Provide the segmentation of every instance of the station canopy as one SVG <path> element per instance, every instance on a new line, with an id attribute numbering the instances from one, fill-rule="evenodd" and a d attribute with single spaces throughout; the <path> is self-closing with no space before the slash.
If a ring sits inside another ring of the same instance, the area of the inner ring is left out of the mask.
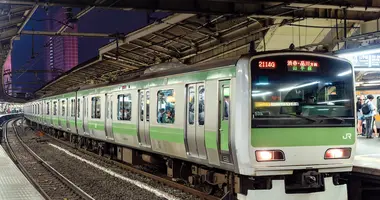
<path id="1" fill-rule="evenodd" d="M 0 65 L 3 66 L 10 52 L 12 45 L 12 41 L 17 37 L 28 21 L 37 8 L 37 6 L 30 5 L 26 5 L 0 4 Z M 3 79 L 4 75 L 4 70 L 1 70 L 1 78 L 0 97 L 0 101 L 23 102 L 25 101 L 22 99 L 14 98 L 6 94 L 4 90 L 4 83 Z"/>
<path id="2" fill-rule="evenodd" d="M 75 67 L 41 88 L 34 94 L 41 96 L 56 94 L 90 85 L 105 84 L 127 80 L 140 75 L 148 68 L 157 64 L 171 62 L 192 65 L 245 54 L 250 50 L 262 51 L 288 49 L 290 44 L 294 44 L 297 49 L 312 50 L 322 45 L 330 51 L 342 49 L 345 38 L 360 33 L 360 24 L 364 22 L 377 19 L 380 11 L 380 2 L 374 1 L 313 1 L 309 0 L 272 2 L 268 1 L 256 1 L 236 0 L 232 1 L 208 0 L 174 0 L 157 0 L 153 1 L 145 0 L 113 1 L 101 1 L 103 6 L 116 9 L 142 9 L 168 11 L 174 13 L 167 17 L 126 35 L 99 49 L 99 55 L 92 59 Z M 53 1 L 57 5 L 66 6 L 74 1 L 59 1 Z M 76 2 L 86 4 L 85 0 Z M 29 1 L 25 0 L 24 3 L 29 5 Z"/>

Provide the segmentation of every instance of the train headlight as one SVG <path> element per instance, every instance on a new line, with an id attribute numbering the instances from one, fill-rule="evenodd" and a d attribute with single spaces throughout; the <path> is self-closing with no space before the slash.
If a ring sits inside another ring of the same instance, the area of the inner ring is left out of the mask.
<path id="1" fill-rule="evenodd" d="M 327 159 L 346 159 L 350 158 L 351 154 L 351 148 L 332 148 L 330 149 L 326 150 L 324 158 Z"/>
<path id="2" fill-rule="evenodd" d="M 279 150 L 259 150 L 255 152 L 257 161 L 259 162 L 276 161 L 281 161 L 285 160 L 285 156 L 283 152 Z"/>

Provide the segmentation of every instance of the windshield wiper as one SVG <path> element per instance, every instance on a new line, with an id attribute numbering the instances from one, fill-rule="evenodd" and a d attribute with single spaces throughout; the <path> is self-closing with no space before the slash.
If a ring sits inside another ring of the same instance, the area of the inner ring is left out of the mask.
<path id="1" fill-rule="evenodd" d="M 282 115 L 288 115 L 293 116 L 304 119 L 314 122 L 316 122 L 318 121 L 312 118 L 307 117 L 295 114 L 287 113 Z"/>
<path id="2" fill-rule="evenodd" d="M 335 117 L 331 116 L 323 115 L 316 115 L 319 117 L 325 117 L 327 119 L 334 119 L 340 121 L 341 123 L 345 123 L 345 120 L 342 118 Z"/>

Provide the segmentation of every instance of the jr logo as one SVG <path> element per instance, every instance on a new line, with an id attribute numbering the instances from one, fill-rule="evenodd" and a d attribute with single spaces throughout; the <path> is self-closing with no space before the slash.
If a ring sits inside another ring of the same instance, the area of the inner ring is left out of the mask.
<path id="1" fill-rule="evenodd" d="M 347 134 L 342 136 L 342 137 L 344 140 L 351 139 L 352 135 L 351 133 L 345 133 Z"/>

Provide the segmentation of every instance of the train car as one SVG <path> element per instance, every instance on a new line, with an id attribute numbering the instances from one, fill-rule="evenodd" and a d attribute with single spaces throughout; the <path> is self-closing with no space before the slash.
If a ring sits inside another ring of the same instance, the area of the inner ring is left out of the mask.
<path id="1" fill-rule="evenodd" d="M 348 61 L 335 57 L 307 52 L 281 51 L 260 53 L 243 56 L 237 59 L 230 59 L 189 66 L 183 66 L 166 69 L 153 67 L 143 75 L 135 79 L 118 84 L 83 89 L 37 100 L 43 102 L 46 108 L 53 105 L 52 110 L 59 115 L 58 122 L 50 126 L 48 122 L 43 128 L 56 135 L 66 134 L 73 143 L 91 150 L 110 155 L 118 160 L 132 164 L 144 162 L 166 165 L 168 176 L 177 179 L 181 179 L 195 186 L 202 186 L 209 189 L 221 188 L 234 194 L 240 199 L 331 199 L 340 200 L 347 199 L 347 185 L 339 176 L 352 170 L 356 142 L 355 125 L 354 76 L 352 66 Z M 32 121 L 33 111 L 28 108 L 35 103 L 30 101 L 26 106 L 26 117 Z M 47 119 L 51 117 L 45 112 L 43 118 Z M 61 124 L 66 118 L 66 126 Z"/>
<path id="2" fill-rule="evenodd" d="M 356 89 L 356 96 L 359 97 L 361 96 L 359 95 L 364 95 L 365 97 L 370 94 L 371 94 L 375 97 L 373 101 L 373 105 L 375 105 L 377 112 L 375 116 L 375 124 L 377 128 L 377 131 L 379 134 L 380 130 L 380 90 L 378 90 L 366 89 L 365 87 L 361 87 Z"/>

